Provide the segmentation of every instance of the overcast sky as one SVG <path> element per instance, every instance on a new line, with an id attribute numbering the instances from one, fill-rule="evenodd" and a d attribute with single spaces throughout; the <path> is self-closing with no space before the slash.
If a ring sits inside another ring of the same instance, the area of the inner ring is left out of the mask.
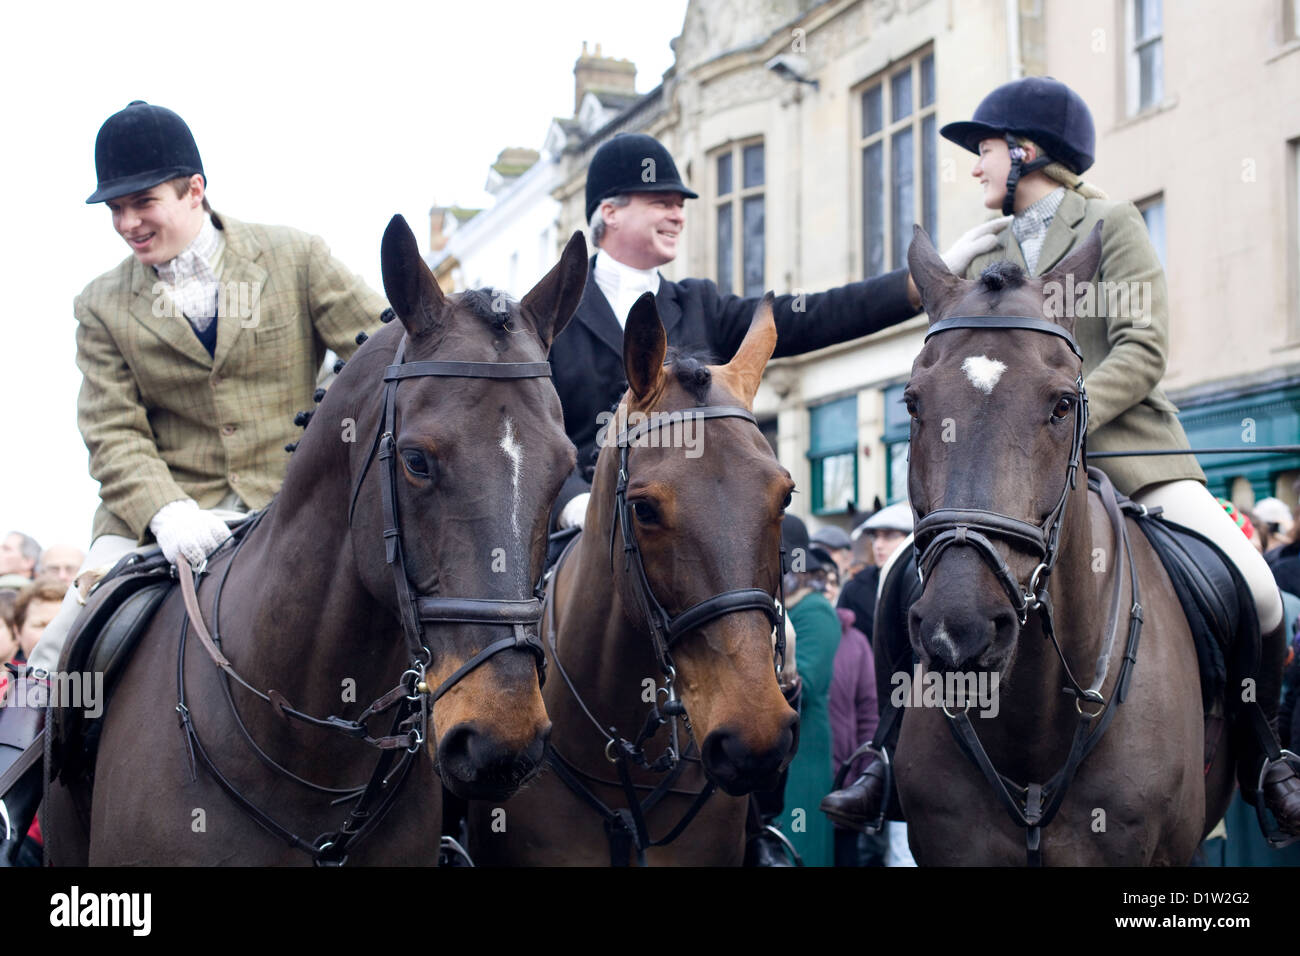
<path id="1" fill-rule="evenodd" d="M 76 368 L 72 299 L 85 285 L 129 254 L 103 205 L 84 205 L 95 184 L 93 150 L 102 121 L 137 98 L 173 109 L 189 123 L 202 153 L 213 207 L 246 221 L 289 225 L 324 236 L 338 258 L 379 290 L 379 239 L 392 213 L 403 213 L 426 251 L 429 207 L 435 203 L 484 206 L 487 168 L 505 146 L 541 147 L 551 116 L 573 114 L 573 65 L 584 41 L 638 65 L 637 92 L 650 91 L 673 61 L 669 41 L 681 31 L 687 0 L 597 0 L 440 2 L 292 2 L 108 3 L 6 4 L 0 67 L 6 118 L 0 172 L 7 225 L 0 233 L 6 293 L 0 367 L 3 431 L 0 530 L 21 529 L 47 545 L 59 541 L 87 546 L 98 493 L 74 416 L 81 373 Z"/>

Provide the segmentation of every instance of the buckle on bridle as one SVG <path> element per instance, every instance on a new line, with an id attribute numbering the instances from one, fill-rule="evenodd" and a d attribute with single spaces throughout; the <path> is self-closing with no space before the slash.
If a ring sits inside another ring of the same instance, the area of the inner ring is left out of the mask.
<path id="1" fill-rule="evenodd" d="M 1105 710 L 1106 702 L 1098 690 L 1089 689 L 1080 694 L 1076 694 L 1075 706 L 1078 713 L 1091 719 L 1098 717 Z M 1088 713 L 1083 707 L 1084 701 L 1099 706 L 1095 713 Z"/>

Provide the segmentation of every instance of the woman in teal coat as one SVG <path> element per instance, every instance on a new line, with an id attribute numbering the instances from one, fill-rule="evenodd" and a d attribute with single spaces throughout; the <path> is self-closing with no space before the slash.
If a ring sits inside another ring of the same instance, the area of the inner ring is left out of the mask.
<path id="1" fill-rule="evenodd" d="M 787 622 L 794 635 L 796 668 L 801 681 L 799 742 L 797 754 L 790 766 L 784 796 L 785 829 L 806 866 L 832 866 L 834 861 L 834 832 L 830 821 L 817 809 L 821 800 L 832 788 L 834 775 L 829 700 L 835 657 L 841 637 L 840 621 L 822 590 L 826 581 L 815 558 L 809 554 L 807 530 L 799 519 L 787 515 L 783 532 L 787 551 L 798 568 L 801 548 L 806 571 L 791 571 L 785 582 Z"/>

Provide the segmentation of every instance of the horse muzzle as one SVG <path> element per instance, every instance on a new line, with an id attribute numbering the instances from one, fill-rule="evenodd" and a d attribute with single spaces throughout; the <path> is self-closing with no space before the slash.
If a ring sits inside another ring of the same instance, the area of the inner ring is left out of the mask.
<path id="1" fill-rule="evenodd" d="M 472 722 L 463 722 L 454 726 L 441 738 L 437 750 L 437 764 L 444 783 L 457 796 L 463 799 L 486 800 L 503 800 L 511 796 L 541 770 L 551 730 L 549 720 L 523 749 L 507 746 L 496 737 Z"/>
<path id="2" fill-rule="evenodd" d="M 954 671 L 966 672 L 1000 670 L 1012 656 L 1019 634 L 1019 620 L 1014 610 L 1003 601 L 989 607 L 969 606 L 929 599 L 925 596 L 914 604 L 909 613 L 909 629 L 913 646 L 927 670 L 939 672 Z"/>
<path id="3" fill-rule="evenodd" d="M 755 751 L 743 741 L 740 735 L 725 728 L 716 729 L 706 736 L 701 748 L 702 762 L 707 776 L 725 792 L 733 796 L 745 795 L 751 792 L 771 790 L 777 787 L 781 773 L 787 768 L 797 747 L 798 737 L 798 716 L 791 712 L 789 721 L 779 733 L 774 745 L 762 751 Z"/>

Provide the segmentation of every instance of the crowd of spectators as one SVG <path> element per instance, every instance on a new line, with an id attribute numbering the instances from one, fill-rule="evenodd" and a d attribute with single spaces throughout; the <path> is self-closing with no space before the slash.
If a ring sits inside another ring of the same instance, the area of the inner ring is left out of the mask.
<path id="1" fill-rule="evenodd" d="M 74 546 L 58 544 L 42 549 L 36 539 L 19 531 L 10 531 L 0 541 L 0 664 L 22 665 L 49 622 L 57 612 L 84 559 L 84 553 Z M 0 676 L 0 691 L 7 685 L 8 668 Z"/>
<path id="2" fill-rule="evenodd" d="M 0 701 L 8 694 L 10 676 L 26 667 L 26 659 L 57 612 L 84 559 L 84 553 L 74 546 L 56 544 L 43 550 L 36 539 L 19 531 L 11 531 L 0 540 L 0 665 Z M 33 820 L 15 863 L 22 866 L 40 866 L 42 849 L 39 820 Z"/>

